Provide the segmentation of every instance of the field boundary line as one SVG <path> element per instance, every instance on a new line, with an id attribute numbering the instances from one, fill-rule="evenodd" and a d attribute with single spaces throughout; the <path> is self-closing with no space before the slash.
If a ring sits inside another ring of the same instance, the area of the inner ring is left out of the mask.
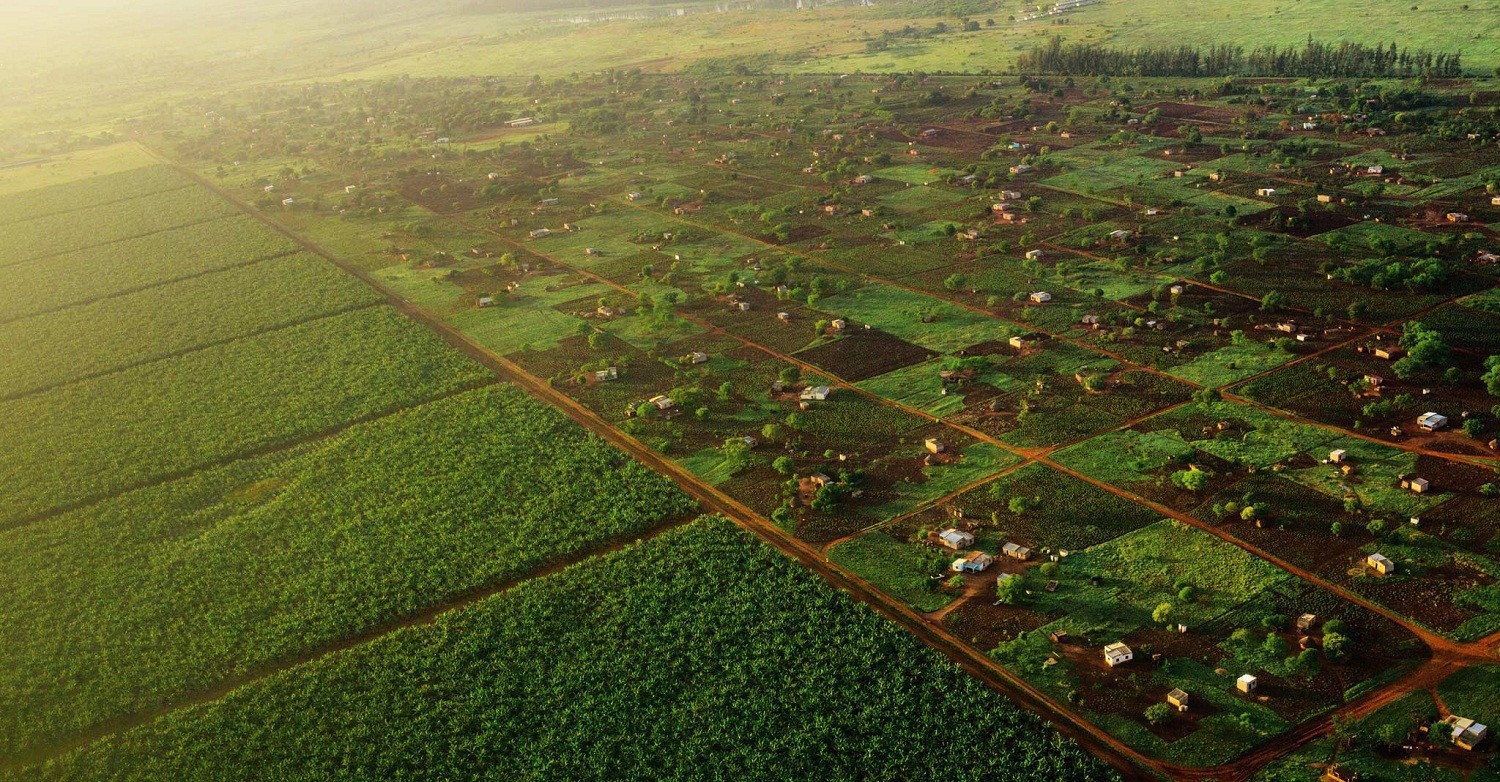
<path id="1" fill-rule="evenodd" d="M 187 181 L 179 185 L 130 196 L 104 201 L 98 201 L 82 206 L 16 219 L 0 221 L 0 228 L 29 221 L 70 214 L 87 209 L 118 204 L 147 197 L 186 189 L 197 186 L 197 182 Z M 17 191 L 1 196 L 0 200 L 6 200 L 16 196 L 20 196 L 50 187 L 85 181 L 97 177 L 91 176 L 86 178 L 57 183 L 53 185 Z M 116 173 L 134 173 L 142 169 L 127 169 Z"/>
<path id="2" fill-rule="evenodd" d="M 77 377 L 51 383 L 45 386 L 7 394 L 0 397 L 0 403 L 7 402 L 47 393 L 65 387 L 169 360 L 220 347 L 243 340 L 252 339 L 292 328 L 367 309 L 385 306 L 380 300 L 359 304 L 347 305 L 336 310 L 300 318 L 287 322 L 261 327 L 248 332 L 192 346 L 109 369 L 100 370 Z"/>
<path id="3" fill-rule="evenodd" d="M 300 251 L 295 249 L 236 262 L 227 266 L 199 271 L 173 278 L 137 286 L 88 298 L 75 300 L 65 304 L 11 317 L 0 317 L 0 325 L 6 325 L 35 317 L 52 314 L 150 290 L 215 274 L 240 269 L 293 255 Z"/>
<path id="4" fill-rule="evenodd" d="M 21 753 L 18 757 L 0 760 L 0 771 L 16 772 L 43 763 L 107 738 L 147 725 L 179 711 L 216 702 L 240 689 L 326 657 L 366 645 L 403 630 L 431 625 L 447 615 L 509 591 L 523 584 L 543 578 L 590 560 L 631 547 L 693 522 L 700 514 L 669 518 L 640 533 L 580 549 L 525 573 L 463 590 L 429 606 L 372 625 L 363 630 L 257 666 L 243 673 L 226 678 L 206 688 L 176 696 L 159 705 L 112 718 L 58 742 Z"/>
<path id="5" fill-rule="evenodd" d="M 132 240 L 229 219 L 238 216 L 237 213 L 191 221 L 158 229 L 81 246 L 7 262 L 0 264 L 0 273 L 11 267 L 33 262 L 48 260 L 62 256 L 109 246 Z"/>
<path id="6" fill-rule="evenodd" d="M 496 383 L 495 377 L 470 382 L 451 390 L 416 401 L 399 403 L 319 431 L 300 434 L 187 466 L 112 490 L 77 499 L 62 505 L 0 523 L 0 535 L 50 520 L 134 492 L 162 485 L 239 461 L 265 456 L 334 438 L 354 427 L 380 420 L 402 412 L 483 388 Z"/>

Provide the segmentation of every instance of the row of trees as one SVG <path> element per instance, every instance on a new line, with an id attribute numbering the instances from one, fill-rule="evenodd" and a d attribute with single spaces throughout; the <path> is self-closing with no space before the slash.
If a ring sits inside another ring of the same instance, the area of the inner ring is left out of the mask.
<path id="1" fill-rule="evenodd" d="M 1135 49 L 1110 48 L 1097 44 L 1064 44 L 1060 36 L 1021 55 L 1016 66 L 1023 72 L 1100 75 L 1213 77 L 1217 76 L 1298 77 L 1403 77 L 1415 76 L 1456 77 L 1462 74 L 1460 54 L 1402 50 L 1393 41 L 1388 48 L 1349 42 L 1330 44 L 1310 39 L 1301 47 L 1258 46 L 1247 53 L 1241 46 L 1215 44 L 1205 48 L 1189 45 L 1160 49 L 1146 47 Z"/>

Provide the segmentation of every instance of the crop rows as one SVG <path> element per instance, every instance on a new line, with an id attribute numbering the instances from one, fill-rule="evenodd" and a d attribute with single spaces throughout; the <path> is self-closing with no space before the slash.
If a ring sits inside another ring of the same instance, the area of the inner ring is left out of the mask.
<path id="1" fill-rule="evenodd" d="M 119 172 L 17 193 L 0 197 L 0 226 L 18 222 L 182 188 L 192 185 L 191 181 L 167 166 L 152 166 L 147 168 Z"/>
<path id="2" fill-rule="evenodd" d="M 996 779 L 1101 780 L 1114 775 L 1074 745 L 900 631 L 725 521 L 704 520 L 631 548 L 526 584 L 419 627 L 293 669 L 200 708 L 179 712 L 138 730 L 103 740 L 13 779 L 493 779 L 520 780 L 601 779 Z"/>
<path id="3" fill-rule="evenodd" d="M 24 393 L 208 345 L 274 329 L 379 301 L 378 293 L 319 258 L 298 253 L 76 307 L 0 324 L 0 397 Z"/>
<path id="4" fill-rule="evenodd" d="M 248 217 L 234 217 L 195 225 L 0 268 L 0 321 L 12 320 L 237 265 L 291 253 L 297 245 Z"/>
<path id="5" fill-rule="evenodd" d="M 102 721 L 363 631 L 479 588 L 525 574 L 558 559 L 690 514 L 696 505 L 666 480 L 511 386 L 490 386 L 364 424 L 298 453 L 248 460 L 126 495 L 0 536 L 0 582 L 6 589 L 0 627 L 27 632 L 0 647 L 0 757 L 64 737 Z"/>
<path id="6" fill-rule="evenodd" d="M 225 216 L 234 213 L 233 206 L 203 188 L 182 188 L 8 224 L 0 235 L 0 268 L 28 260 L 108 243 Z"/>
<path id="7" fill-rule="evenodd" d="M 284 445 L 303 437 L 469 386 L 489 376 L 480 366 L 451 350 L 435 336 L 387 308 L 370 308 L 303 324 L 0 403 L 0 441 L 7 445 L 0 457 L 0 526 L 42 514 L 261 448 Z"/>

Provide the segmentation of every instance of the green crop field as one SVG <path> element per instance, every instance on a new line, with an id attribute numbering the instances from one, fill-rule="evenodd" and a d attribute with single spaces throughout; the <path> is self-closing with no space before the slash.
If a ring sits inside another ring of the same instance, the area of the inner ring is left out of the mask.
<path id="1" fill-rule="evenodd" d="M 1467 754 L 1422 730 L 1450 706 L 1486 716 L 1500 613 L 1500 232 L 1500 7 L 1495 0 L 1181 0 L 630 4 L 630 0 L 466 0 L 422 5 L 376 0 L 57 0 L 7 14 L 0 41 L 0 646 L 0 779 L 1102 779 L 1111 772 L 1078 759 L 1093 750 L 1128 778 L 1313 779 L 1344 758 L 1368 780 L 1496 782 L 1492 747 Z M 1072 744 L 1003 703 L 1036 690 L 1028 703 L 1078 741 Z M 735 522 L 700 521 L 703 497 Z M 1133 660 L 1105 659 L 1112 642 L 1129 644 Z"/>
<path id="2" fill-rule="evenodd" d="M 259 260 L 294 253 L 296 244 L 248 217 L 232 217 L 59 255 L 0 267 L 0 321 L 73 306 Z"/>
<path id="3" fill-rule="evenodd" d="M 70 308 L 0 324 L 0 397 L 32 391 L 301 322 L 380 301 L 378 293 L 314 255 L 294 254 Z"/>
<path id="4" fill-rule="evenodd" d="M 26 643 L 5 644 L 1 753 L 10 755 L 59 741 L 119 715 L 139 711 L 405 616 L 692 512 L 694 504 L 667 482 L 517 390 L 497 385 L 424 405 L 344 432 L 332 440 L 284 454 L 242 462 L 139 491 L 2 535 L 0 582 L 8 585 L 3 625 L 30 628 Z"/>
<path id="5" fill-rule="evenodd" d="M 176 189 L 146 194 L 120 200 L 112 200 L 113 193 L 107 190 L 101 191 L 100 204 L 8 223 L 0 238 L 0 270 L 20 262 L 97 246 L 224 217 L 234 212 L 233 207 L 211 193 L 196 187 L 184 187 Z"/>
<path id="6" fill-rule="evenodd" d="M 296 439 L 482 382 L 489 374 L 402 316 L 384 308 L 370 308 L 307 323 L 62 387 L 0 404 L 0 433 L 12 447 L 0 456 L 0 524 L 12 523 L 261 448 L 287 445 Z"/>
<path id="7" fill-rule="evenodd" d="M 507 779 L 774 778 L 860 779 L 869 777 L 976 780 L 1019 771 L 1052 780 L 1107 780 L 1115 776 L 1075 748 L 1057 740 L 1035 719 L 729 523 L 709 518 L 623 551 L 517 587 L 421 626 L 292 669 L 207 706 L 194 708 L 8 778 L 34 780 L 96 779 L 112 773 L 144 778 L 226 778 L 336 774 L 367 778 L 440 779 L 497 773 Z M 853 735 L 862 737 L 856 755 L 835 749 Z M 427 754 L 418 748 L 442 745 L 456 751 Z M 602 643 L 605 638 L 630 638 L 629 644 Z"/>
<path id="8" fill-rule="evenodd" d="M 67 212 L 92 208 L 191 186 L 191 181 L 170 167 L 157 165 L 147 168 L 117 172 L 7 195 L 0 195 L 0 226 Z"/>

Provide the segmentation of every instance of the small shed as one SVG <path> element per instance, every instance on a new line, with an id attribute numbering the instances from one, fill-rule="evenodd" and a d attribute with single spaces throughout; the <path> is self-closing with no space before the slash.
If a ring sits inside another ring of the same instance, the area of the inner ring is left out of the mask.
<path id="1" fill-rule="evenodd" d="M 836 331 L 844 331 L 847 327 L 847 321 L 841 318 L 839 319 L 834 319 L 831 323 L 832 329 Z"/>
<path id="2" fill-rule="evenodd" d="M 1431 432 L 1440 430 L 1444 428 L 1448 425 L 1449 419 L 1444 415 L 1434 412 L 1427 412 L 1418 417 L 1417 422 L 1419 428 Z"/>
<path id="3" fill-rule="evenodd" d="M 830 387 L 825 385 L 820 386 L 812 386 L 805 389 L 799 394 L 800 401 L 826 401 L 831 393 Z"/>
<path id="4" fill-rule="evenodd" d="M 785 311 L 781 311 L 777 313 L 777 319 L 782 322 L 789 322 L 791 319 L 791 314 Z"/>
<path id="5" fill-rule="evenodd" d="M 1051 632 L 1050 637 L 1051 641 L 1058 644 L 1065 644 L 1071 642 L 1071 636 L 1067 631 L 1061 630 L 1056 630 Z"/>
<path id="6" fill-rule="evenodd" d="M 1029 548 L 1015 543 L 1007 542 L 1002 547 L 1002 554 L 1013 559 L 1024 561 L 1030 558 L 1031 552 Z"/>
<path id="7" fill-rule="evenodd" d="M 1407 481 L 1407 488 L 1414 493 L 1419 494 L 1427 493 L 1430 489 L 1430 481 L 1424 478 L 1414 477 Z"/>
<path id="8" fill-rule="evenodd" d="M 1167 703 L 1175 708 L 1180 712 L 1184 712 L 1188 711 L 1190 697 L 1188 693 L 1179 688 L 1175 688 L 1167 694 L 1166 699 Z"/>
<path id="9" fill-rule="evenodd" d="M 1296 623 L 1297 630 L 1303 632 L 1310 630 L 1316 623 L 1316 615 L 1309 613 L 1304 613 L 1297 618 Z"/>
<path id="10" fill-rule="evenodd" d="M 1329 462 L 1337 464 L 1344 463 L 1348 456 L 1347 451 L 1343 449 L 1335 449 L 1330 452 L 1329 458 Z"/>
<path id="11" fill-rule="evenodd" d="M 1031 260 L 1040 260 L 1043 256 L 1043 252 L 1037 248 L 1026 252 L 1025 255 L 1026 259 Z"/>
<path id="12" fill-rule="evenodd" d="M 1108 666 L 1113 667 L 1129 662 L 1133 659 L 1133 652 L 1127 645 L 1122 642 L 1116 642 L 1106 645 L 1103 649 L 1103 653 L 1105 661 Z"/>
<path id="13" fill-rule="evenodd" d="M 710 360 L 710 356 L 707 353 L 699 351 L 695 351 L 690 354 L 690 363 L 696 365 L 706 363 Z"/>
<path id="14" fill-rule="evenodd" d="M 663 395 L 658 395 L 647 401 L 659 411 L 667 411 L 675 408 L 675 402 L 670 397 Z"/>
<path id="15" fill-rule="evenodd" d="M 815 487 L 820 488 L 837 483 L 833 478 L 824 473 L 818 472 L 809 476 L 808 480 Z"/>
<path id="16" fill-rule="evenodd" d="M 1258 686 L 1258 678 L 1253 675 L 1246 674 L 1239 677 L 1236 681 L 1236 689 L 1241 692 L 1248 693 L 1254 692 Z"/>
<path id="17" fill-rule="evenodd" d="M 938 533 L 937 537 L 940 544 L 948 548 L 955 550 L 961 550 L 970 546 L 974 543 L 974 536 L 968 532 L 952 528 L 941 531 Z"/>
<path id="18" fill-rule="evenodd" d="M 946 449 L 946 445 L 940 440 L 936 438 L 929 438 L 924 441 L 924 447 L 929 453 L 936 454 L 943 453 Z"/>
<path id="19" fill-rule="evenodd" d="M 951 563 L 950 568 L 953 572 L 963 573 L 982 572 L 992 565 L 995 557 L 984 552 L 976 550 L 956 559 Z"/>
<path id="20" fill-rule="evenodd" d="M 1387 575 L 1395 572 L 1396 568 L 1395 563 L 1380 553 L 1372 553 L 1365 560 L 1365 565 L 1379 575 Z"/>
<path id="21" fill-rule="evenodd" d="M 477 302 L 478 307 L 483 308 L 492 307 L 495 302 L 494 298 L 486 296 L 487 297 L 480 297 Z"/>
<path id="22" fill-rule="evenodd" d="M 619 378 L 618 367 L 611 366 L 594 372 L 593 377 L 596 382 L 604 382 L 616 380 Z"/>
<path id="23" fill-rule="evenodd" d="M 1466 750 L 1472 751 L 1483 742 L 1488 735 L 1488 727 L 1471 719 L 1452 715 L 1444 720 L 1452 729 L 1451 739 L 1454 745 Z"/>
<path id="24" fill-rule="evenodd" d="M 1052 293 L 1045 291 L 1037 291 L 1031 293 L 1029 296 L 1029 300 L 1034 303 L 1045 303 L 1050 302 L 1053 298 Z"/>

